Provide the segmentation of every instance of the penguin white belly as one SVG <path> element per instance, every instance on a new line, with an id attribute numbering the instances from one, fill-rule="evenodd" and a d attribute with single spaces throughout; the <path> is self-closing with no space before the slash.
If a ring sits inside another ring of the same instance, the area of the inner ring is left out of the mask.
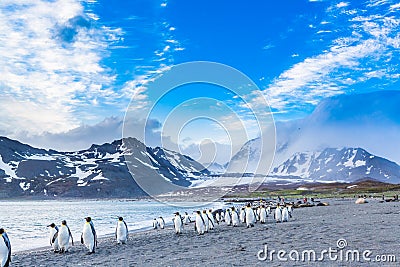
<path id="1" fill-rule="evenodd" d="M 0 258 L 1 266 L 5 266 L 5 265 L 8 260 L 9 253 L 8 248 L 5 243 L 3 238 L 0 234 Z"/>
<path id="2" fill-rule="evenodd" d="M 182 232 L 182 227 L 183 227 L 181 218 L 179 217 L 181 216 L 175 216 L 174 219 L 174 225 L 175 231 L 177 234 Z"/>
<path id="3" fill-rule="evenodd" d="M 50 231 L 50 237 L 49 235 L 51 246 L 52 244 L 52 248 L 56 251 L 59 250 L 58 238 L 58 234 L 56 229 L 55 228 L 51 228 Z M 57 233 L 57 235 L 54 239 L 54 237 Z"/>
<path id="4" fill-rule="evenodd" d="M 118 244 L 122 243 L 126 243 L 127 239 L 127 230 L 125 224 L 121 221 L 119 221 L 117 227 L 117 242 Z"/>
<path id="5" fill-rule="evenodd" d="M 230 211 L 226 211 L 225 216 L 225 218 L 224 218 L 227 225 L 231 225 L 231 216 L 229 212 Z"/>
<path id="6" fill-rule="evenodd" d="M 59 232 L 58 236 L 58 240 L 59 248 L 62 250 L 67 251 L 69 247 L 69 234 L 68 230 L 65 226 L 61 226 Z"/>
<path id="7" fill-rule="evenodd" d="M 232 225 L 234 226 L 238 226 L 239 224 L 239 220 L 238 216 L 236 212 L 232 212 Z"/>
<path id="8" fill-rule="evenodd" d="M 89 252 L 93 252 L 94 251 L 95 243 L 95 238 L 90 225 L 89 223 L 85 223 L 83 230 L 83 232 L 82 236 L 84 244 L 89 250 Z"/>
<path id="9" fill-rule="evenodd" d="M 281 222 L 282 220 L 282 213 L 280 208 L 276 208 L 275 211 L 275 218 L 276 222 Z"/>
<path id="10" fill-rule="evenodd" d="M 240 212 L 240 221 L 243 223 L 245 223 L 245 212 L 246 211 L 242 210 Z"/>
<path id="11" fill-rule="evenodd" d="M 252 208 L 246 208 L 246 223 L 247 227 L 253 226 L 253 225 L 255 221 L 254 210 L 253 212 Z"/>
<path id="12" fill-rule="evenodd" d="M 265 208 L 262 208 L 260 211 L 260 221 L 261 223 L 265 223 L 266 221 L 266 219 L 267 217 Z"/>
<path id="13" fill-rule="evenodd" d="M 205 228 L 205 226 L 202 218 L 201 215 L 197 214 L 196 217 L 196 222 L 195 220 L 196 227 L 198 234 L 204 234 Z"/>
<path id="14" fill-rule="evenodd" d="M 289 216 L 288 209 L 286 208 L 284 208 L 282 212 L 282 222 L 287 222 L 289 220 Z"/>

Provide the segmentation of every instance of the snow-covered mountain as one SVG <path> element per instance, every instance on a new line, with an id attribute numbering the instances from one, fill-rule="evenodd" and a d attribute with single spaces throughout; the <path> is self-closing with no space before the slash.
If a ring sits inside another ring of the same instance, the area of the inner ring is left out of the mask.
<path id="1" fill-rule="evenodd" d="M 261 149 L 261 138 L 257 138 L 249 141 L 245 143 L 242 147 L 232 158 L 227 166 L 227 172 L 232 173 L 254 173 L 257 169 L 260 163 Z"/>
<path id="2" fill-rule="evenodd" d="M 294 177 L 322 181 L 333 181 L 352 182 L 360 179 L 369 178 L 388 183 L 400 183 L 400 166 L 395 163 L 383 158 L 372 155 L 363 149 L 359 148 L 345 148 L 339 149 L 331 148 L 327 148 L 322 151 L 316 152 L 304 152 L 296 153 L 283 163 L 274 169 L 270 175 L 284 177 Z"/>
<path id="3" fill-rule="evenodd" d="M 296 153 L 307 151 L 322 151 L 326 148 L 333 147 L 362 147 L 370 152 L 400 164 L 400 143 L 397 139 L 400 135 L 400 97 L 400 91 L 382 91 L 356 95 L 342 95 L 329 98 L 322 101 L 309 116 L 304 119 L 276 122 L 276 152 L 273 167 L 276 167 Z M 247 142 L 231 160 L 241 167 L 248 162 L 249 170 L 254 169 L 256 162 L 252 159 L 257 159 L 260 152 L 259 140 L 255 139 Z"/>
<path id="4" fill-rule="evenodd" d="M 210 163 L 204 164 L 204 165 L 211 174 L 215 175 L 222 174 L 226 172 L 226 165 L 223 165 L 216 162 L 212 162 L 214 163 Z"/>
<path id="5" fill-rule="evenodd" d="M 0 137 L 0 197 L 33 196 L 93 197 L 130 197 L 146 195 L 132 177 L 125 162 L 125 157 L 129 158 L 133 175 L 140 174 L 148 174 L 154 176 L 158 176 L 172 184 L 188 187 L 199 177 L 210 173 L 202 165 L 190 158 L 175 152 L 158 148 L 147 147 L 139 141 L 133 138 L 128 139 L 130 146 L 126 147 L 123 141 L 119 140 L 101 145 L 92 145 L 89 149 L 75 152 L 60 152 L 53 150 L 38 149 L 4 137 Z"/>

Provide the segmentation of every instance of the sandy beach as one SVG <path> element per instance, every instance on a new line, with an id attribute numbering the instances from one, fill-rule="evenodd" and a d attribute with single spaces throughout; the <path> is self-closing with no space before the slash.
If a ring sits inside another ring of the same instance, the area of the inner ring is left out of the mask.
<path id="1" fill-rule="evenodd" d="M 27 252 L 20 252 L 13 254 L 11 266 L 142 266 L 302 266 L 306 265 L 321 266 L 395 266 L 399 263 L 376 262 L 376 259 L 389 261 L 392 254 L 400 261 L 400 245 L 398 233 L 400 233 L 400 202 L 381 203 L 376 199 L 368 199 L 369 203 L 358 205 L 352 200 L 326 200 L 331 206 L 323 207 L 298 208 L 294 210 L 293 218 L 289 222 L 276 224 L 270 216 L 266 225 L 258 223 L 252 228 L 246 228 L 244 224 L 237 227 L 223 225 L 217 225 L 215 229 L 199 237 L 195 232 L 193 224 L 187 225 L 183 234 L 177 236 L 170 225 L 165 229 L 134 233 L 130 235 L 130 239 L 126 245 L 116 245 L 113 238 L 102 238 L 99 242 L 97 252 L 92 255 L 86 255 L 86 250 L 76 239 L 76 244 L 68 253 L 63 255 L 54 253 L 48 248 Z M 319 262 L 322 250 L 337 249 L 341 238 L 342 260 L 339 251 L 330 258 L 327 254 L 323 254 L 323 260 Z M 264 257 L 265 245 L 269 255 L 272 250 L 278 251 L 282 250 L 287 252 L 281 257 L 287 261 L 278 260 L 276 252 L 272 258 Z M 316 252 L 316 260 L 302 261 L 301 255 L 306 250 L 312 250 Z M 350 250 L 359 250 L 360 260 L 354 261 L 350 254 L 346 260 L 345 254 Z M 291 259 L 297 255 L 293 252 L 289 258 L 289 253 L 294 250 L 300 253 L 299 262 Z M 368 250 L 371 252 L 363 259 L 363 253 Z"/>

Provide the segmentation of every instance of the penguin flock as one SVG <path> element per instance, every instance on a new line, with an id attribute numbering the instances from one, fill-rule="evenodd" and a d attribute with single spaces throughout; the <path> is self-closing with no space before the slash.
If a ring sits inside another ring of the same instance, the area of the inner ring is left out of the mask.
<path id="1" fill-rule="evenodd" d="M 224 209 L 210 209 L 198 210 L 194 212 L 194 221 L 186 211 L 182 216 L 179 212 L 175 212 L 172 221 L 176 235 L 183 233 L 184 226 L 194 222 L 194 230 L 198 235 L 202 235 L 214 229 L 216 225 L 223 223 L 229 226 L 235 227 L 245 224 L 247 228 L 254 227 L 255 223 L 259 222 L 264 225 L 267 221 L 267 218 L 273 214 L 274 221 L 278 223 L 288 222 L 293 213 L 293 206 L 284 204 L 283 205 L 263 202 L 257 203 L 248 203 L 243 206 L 234 206 Z M 48 224 L 50 245 L 55 253 L 64 253 L 68 251 L 70 247 L 70 242 L 73 247 L 74 242 L 71 230 L 64 219 L 59 227 L 54 223 Z M 88 250 L 87 254 L 94 254 L 97 247 L 97 235 L 94 224 L 91 218 L 86 216 L 81 236 L 81 242 Z M 5 230 L 0 227 L 0 267 L 9 267 L 11 260 L 11 242 Z M 123 218 L 119 216 L 115 230 L 116 244 L 126 244 L 128 240 L 129 234 L 128 227 Z M 153 220 L 153 229 L 164 229 L 166 224 L 164 218 L 161 216 Z M 275 209 L 274 213 L 271 209 Z"/>
<path id="2" fill-rule="evenodd" d="M 229 226 L 237 227 L 244 224 L 249 228 L 253 227 L 258 221 L 262 224 L 267 223 L 267 218 L 271 216 L 276 223 L 281 223 L 288 222 L 293 215 L 293 206 L 288 204 L 277 204 L 262 202 L 258 203 L 248 203 L 243 206 L 234 206 L 224 209 L 207 209 L 194 211 L 194 219 L 193 221 L 186 211 L 184 215 L 182 215 L 178 212 L 174 213 L 172 220 L 174 228 L 176 234 L 180 234 L 183 232 L 184 226 L 194 222 L 194 230 L 198 235 L 202 235 L 214 229 L 216 225 L 223 223 Z M 154 225 L 158 223 L 158 219 L 154 219 L 153 228 L 158 229 Z M 274 212 L 271 211 L 275 208 Z"/>
<path id="3" fill-rule="evenodd" d="M 47 226 L 49 229 L 49 237 L 50 245 L 55 253 L 64 253 L 68 251 L 70 247 L 70 243 L 73 247 L 74 242 L 71 230 L 64 219 L 59 227 L 54 222 Z M 88 254 L 94 254 L 97 247 L 97 236 L 93 221 L 92 221 L 91 217 L 86 217 L 85 220 L 81 236 L 81 242 L 88 250 Z M 2 228 L 0 228 L 0 267 L 9 267 L 11 262 L 11 243 L 6 231 Z M 126 244 L 129 236 L 128 226 L 122 217 L 119 217 L 117 223 L 115 231 L 115 236 L 117 244 Z"/>
<path id="4" fill-rule="evenodd" d="M 65 220 L 64 219 L 61 223 L 60 227 L 57 227 L 54 222 L 47 226 L 50 228 L 50 244 L 52 248 L 55 253 L 64 253 L 68 251 L 70 242 L 73 247 L 74 243 L 72 234 Z M 94 224 L 90 216 L 85 218 L 85 220 L 81 236 L 81 242 L 88 250 L 88 255 L 95 253 L 98 243 L 97 239 L 97 235 Z M 129 234 L 128 227 L 122 216 L 118 218 L 117 224 L 115 230 L 115 236 L 117 244 L 126 244 Z"/>

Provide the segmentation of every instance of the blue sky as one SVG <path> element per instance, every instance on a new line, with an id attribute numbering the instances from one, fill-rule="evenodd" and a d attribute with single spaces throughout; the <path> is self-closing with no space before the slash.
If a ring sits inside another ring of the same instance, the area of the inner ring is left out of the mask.
<path id="1" fill-rule="evenodd" d="M 83 1 L 73 0 L 1 0 L 0 5 L 0 105 L 3 111 L 0 120 L 0 133 L 38 146 L 65 149 L 83 148 L 94 142 L 106 142 L 120 137 L 121 122 L 132 96 L 138 111 L 153 101 L 146 90 L 148 84 L 173 65 L 191 61 L 214 61 L 234 67 L 250 77 L 262 91 L 271 107 L 275 120 L 290 120 L 304 117 L 311 113 L 320 100 L 329 96 L 395 89 L 399 87 L 400 5 L 397 1 L 381 0 L 355 1 L 296 0 L 280 1 L 210 1 L 175 0 L 163 1 L 139 0 L 122 1 L 90 0 Z M 201 90 L 194 87 L 177 97 L 166 98 L 159 110 L 166 110 Z M 235 102 L 231 95 L 222 96 L 219 90 L 210 90 L 209 96 Z"/>

